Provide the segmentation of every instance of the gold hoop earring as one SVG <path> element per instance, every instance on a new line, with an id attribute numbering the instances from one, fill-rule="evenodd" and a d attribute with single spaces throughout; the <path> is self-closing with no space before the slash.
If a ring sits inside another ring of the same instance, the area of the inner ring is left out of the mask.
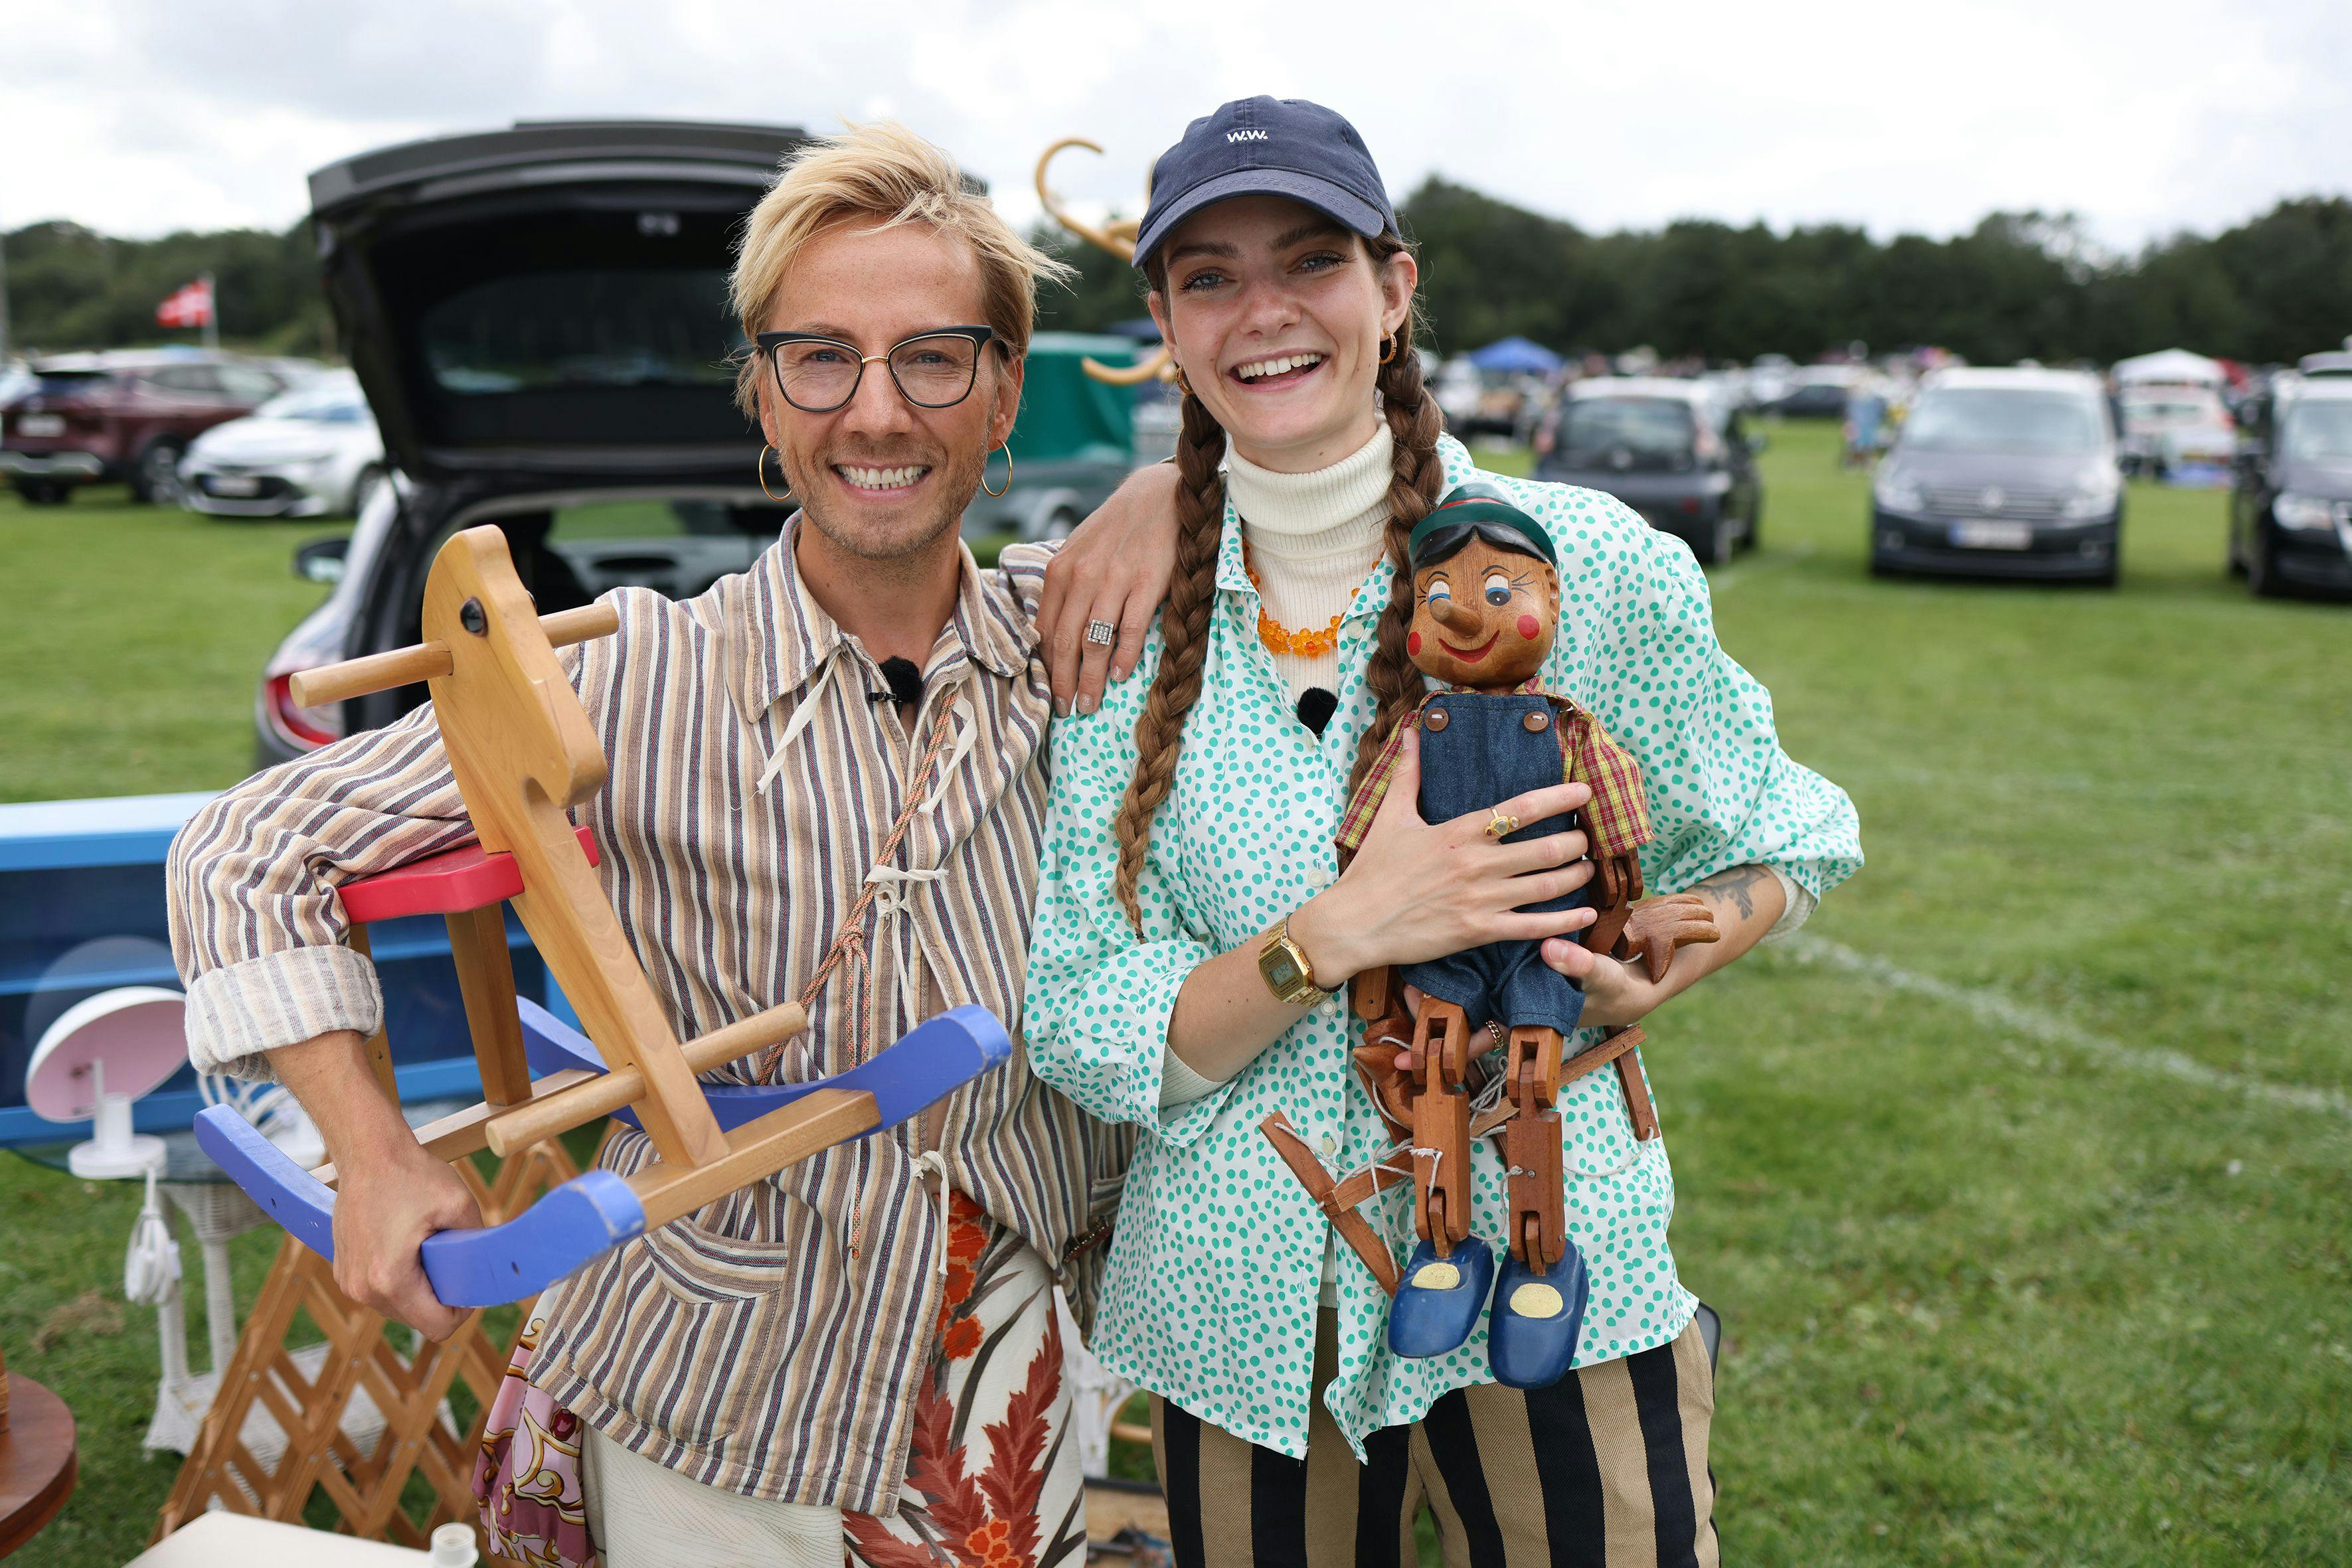
<path id="1" fill-rule="evenodd" d="M 1173 378 L 1182 395 L 1186 397 L 1192 397 L 1195 395 L 1180 364 L 1173 367 Z"/>
<path id="2" fill-rule="evenodd" d="M 1391 334 L 1383 336 L 1381 351 L 1379 362 L 1384 365 L 1392 362 L 1402 347 L 1402 334 Z"/>
<path id="3" fill-rule="evenodd" d="M 780 505 L 788 504 L 790 498 L 789 483 L 787 496 L 782 497 L 776 497 L 769 488 L 766 482 L 765 472 L 769 452 L 774 450 L 772 444 L 764 444 L 758 460 L 755 470 L 760 486 L 763 494 L 773 503 Z M 781 466 L 781 454 L 778 453 L 778 460 Z"/>
<path id="4" fill-rule="evenodd" d="M 1007 459 L 1007 471 L 1003 486 L 996 490 L 989 490 L 985 483 L 985 457 L 983 463 L 983 473 L 980 483 L 982 492 L 992 498 L 1003 497 L 1009 490 L 1013 471 L 1013 463 L 1008 442 L 1001 448 Z"/>

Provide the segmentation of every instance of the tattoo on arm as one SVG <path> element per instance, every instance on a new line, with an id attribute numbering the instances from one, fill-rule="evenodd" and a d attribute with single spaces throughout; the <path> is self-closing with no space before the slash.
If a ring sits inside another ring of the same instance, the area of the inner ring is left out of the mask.
<path id="1" fill-rule="evenodd" d="M 1751 918 L 1755 915 L 1754 890 L 1757 885 L 1769 881 L 1773 873 L 1765 866 L 1750 863 L 1730 868 L 1701 882 L 1692 890 L 1714 901 L 1737 907 L 1742 918 Z"/>

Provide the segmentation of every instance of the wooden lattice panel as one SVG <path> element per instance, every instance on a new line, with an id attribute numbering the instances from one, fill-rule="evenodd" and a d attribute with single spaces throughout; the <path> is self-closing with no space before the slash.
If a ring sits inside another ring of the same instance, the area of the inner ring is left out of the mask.
<path id="1" fill-rule="evenodd" d="M 212 1506 L 282 1521 L 302 1523 L 315 1493 L 329 1499 L 345 1532 L 422 1548 L 441 1522 L 477 1521 L 470 1479 L 482 1422 L 500 1385 L 513 1344 L 492 1340 L 478 1310 L 447 1342 L 421 1343 L 411 1357 L 395 1347 L 415 1336 L 355 1303 L 335 1287 L 332 1264 L 289 1237 L 281 1246 L 205 1418 L 157 1521 L 156 1541 Z M 544 1191 L 579 1174 L 559 1144 L 550 1139 L 507 1159 L 487 1186 L 465 1159 L 453 1165 L 474 1189 L 488 1223 L 521 1212 Z M 247 1418 L 258 1404 L 288 1437 L 274 1470 L 258 1461 L 241 1439 Z M 382 1434 L 366 1452 L 342 1430 L 354 1391 L 362 1390 L 384 1419 Z M 315 1325 L 329 1347 L 315 1376 L 306 1376 L 289 1352 L 288 1338 L 302 1316 Z M 475 1414 L 462 1433 L 443 1417 L 445 1400 L 460 1384 L 474 1400 Z M 430 1488 L 429 1508 L 403 1499 L 415 1477 Z"/>

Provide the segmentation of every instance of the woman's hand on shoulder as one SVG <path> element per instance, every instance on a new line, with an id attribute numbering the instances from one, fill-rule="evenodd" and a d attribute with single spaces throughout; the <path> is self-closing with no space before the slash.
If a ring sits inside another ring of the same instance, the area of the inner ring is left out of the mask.
<path id="1" fill-rule="evenodd" d="M 1171 576 L 1177 528 L 1178 471 L 1173 465 L 1153 464 L 1134 472 L 1070 537 L 1047 567 L 1036 623 L 1057 713 L 1090 713 L 1099 704 L 1108 680 L 1123 680 L 1134 668 Z M 1114 643 L 1089 642 L 1087 626 L 1097 622 L 1116 627 Z"/>

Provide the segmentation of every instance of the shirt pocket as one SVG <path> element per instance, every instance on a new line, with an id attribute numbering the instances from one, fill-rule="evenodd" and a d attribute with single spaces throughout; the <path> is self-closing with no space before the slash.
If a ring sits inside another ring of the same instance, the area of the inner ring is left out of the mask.
<path id="1" fill-rule="evenodd" d="M 762 1300 L 782 1290 L 790 1277 L 790 1263 L 796 1249 L 790 1243 L 739 1239 L 685 1218 L 644 1234 L 646 1257 L 661 1287 L 680 1301 L 691 1305 L 719 1306 Z"/>
<path id="2" fill-rule="evenodd" d="M 571 1358 L 571 1368 L 611 1404 L 675 1442 L 706 1448 L 760 1420 L 790 1353 L 787 1319 L 799 1289 L 793 1260 L 807 1250 L 791 1240 L 745 1239 L 694 1220 L 680 1220 L 649 1232 L 608 1256 L 598 1272 L 581 1277 L 585 1298 L 600 1304 Z M 699 1218 L 726 1221 L 707 1209 Z"/>

